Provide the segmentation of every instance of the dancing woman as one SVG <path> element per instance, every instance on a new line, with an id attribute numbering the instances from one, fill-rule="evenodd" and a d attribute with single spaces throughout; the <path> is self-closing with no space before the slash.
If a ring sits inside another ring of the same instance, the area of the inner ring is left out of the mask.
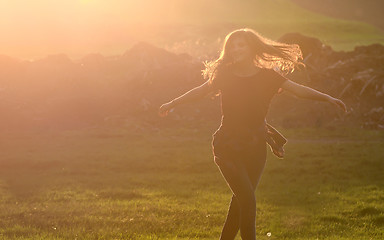
<path id="1" fill-rule="evenodd" d="M 266 123 L 265 119 L 272 97 L 281 89 L 287 91 L 300 98 L 328 102 L 346 111 L 346 106 L 342 101 L 308 87 L 296 83 L 284 77 L 284 73 L 290 72 L 299 66 L 302 58 L 301 50 L 297 45 L 280 43 L 266 38 L 251 29 L 239 29 L 228 34 L 225 39 L 222 51 L 218 59 L 207 63 L 203 73 L 208 81 L 160 107 L 159 113 L 164 116 L 173 108 L 181 104 L 201 98 L 210 93 L 219 92 L 221 96 L 222 118 L 220 127 L 214 134 L 213 144 L 214 159 L 233 194 L 226 219 L 220 239 L 224 240 L 228 239 L 233 240 L 239 231 L 243 240 L 256 240 L 255 226 L 256 208 L 255 190 L 263 171 L 266 160 L 266 141 L 270 144 L 274 153 L 280 157 L 284 155 L 283 146 L 285 139 L 276 131 Z"/>

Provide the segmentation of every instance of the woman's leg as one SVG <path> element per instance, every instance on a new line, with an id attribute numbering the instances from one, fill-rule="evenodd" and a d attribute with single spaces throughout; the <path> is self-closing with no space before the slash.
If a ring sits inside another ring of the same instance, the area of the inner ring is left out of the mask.
<path id="1" fill-rule="evenodd" d="M 240 209 L 235 195 L 233 193 L 232 197 L 225 222 L 223 227 L 220 239 L 223 240 L 233 240 L 236 236 L 239 230 L 240 214 Z"/>
<path id="2" fill-rule="evenodd" d="M 244 159 L 245 167 L 247 172 L 246 176 L 247 175 L 252 185 L 253 191 L 254 192 L 257 186 L 259 181 L 265 165 L 266 155 L 266 144 L 261 144 L 258 149 L 257 153 L 251 154 L 251 158 Z M 235 194 L 233 194 L 225 223 L 222 232 L 220 239 L 224 240 L 228 239 L 233 240 L 237 234 L 240 226 L 240 208 L 239 203 Z M 220 160 L 215 158 L 217 165 L 224 164 L 222 168 L 231 168 L 227 164 L 221 163 L 224 162 Z M 223 170 L 227 172 L 230 170 Z M 223 171 L 222 171 L 224 178 L 225 178 Z"/>
<path id="3" fill-rule="evenodd" d="M 252 182 L 245 165 L 240 161 L 221 160 L 216 157 L 216 161 L 224 178 L 225 178 L 234 195 L 228 213 L 221 237 L 221 239 L 229 239 L 233 240 L 237 233 L 240 227 L 241 236 L 243 240 L 255 240 L 255 226 L 256 206 L 256 202 L 254 192 L 254 185 Z"/>

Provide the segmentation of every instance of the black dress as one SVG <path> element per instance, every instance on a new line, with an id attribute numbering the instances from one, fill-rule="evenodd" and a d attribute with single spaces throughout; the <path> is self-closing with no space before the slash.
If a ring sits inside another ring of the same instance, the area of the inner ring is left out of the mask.
<path id="1" fill-rule="evenodd" d="M 266 149 L 266 140 L 274 148 L 282 147 L 286 143 L 286 139 L 278 132 L 264 121 L 272 98 L 278 91 L 283 82 L 287 80 L 286 78 L 274 71 L 269 69 L 261 69 L 255 74 L 250 76 L 244 77 L 237 76 L 229 71 L 222 71 L 212 83 L 214 89 L 220 90 L 221 95 L 222 120 L 219 129 L 215 132 L 213 142 L 213 149 L 216 161 L 219 159 L 225 159 L 233 161 L 244 158 L 262 161 L 265 161 Z"/>

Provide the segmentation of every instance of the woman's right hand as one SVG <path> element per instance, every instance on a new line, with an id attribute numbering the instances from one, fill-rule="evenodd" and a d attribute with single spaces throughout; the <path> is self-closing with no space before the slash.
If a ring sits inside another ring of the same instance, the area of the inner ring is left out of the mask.
<path id="1" fill-rule="evenodd" d="M 167 103 L 166 103 L 160 106 L 159 111 L 159 115 L 162 117 L 164 117 L 168 115 L 169 111 L 173 109 L 174 107 L 174 105 L 172 101 Z"/>
<path id="2" fill-rule="evenodd" d="M 199 86 L 192 89 L 180 96 L 169 102 L 162 105 L 161 106 L 159 110 L 159 114 L 161 117 L 165 117 L 170 112 L 172 112 L 172 109 L 177 105 L 178 105 L 190 102 L 203 97 L 208 94 L 211 90 L 211 86 L 208 80 L 206 82 Z"/>

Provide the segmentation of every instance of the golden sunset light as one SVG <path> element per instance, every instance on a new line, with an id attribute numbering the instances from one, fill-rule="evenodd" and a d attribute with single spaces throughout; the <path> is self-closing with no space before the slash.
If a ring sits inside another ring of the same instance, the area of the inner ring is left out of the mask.
<path id="1" fill-rule="evenodd" d="M 0 239 L 87 240 L 101 239 L 128 240 L 176 239 L 183 240 L 241 239 L 246 240 L 266 239 L 317 240 L 384 239 L 384 77 L 383 73 L 384 35 L 383 0 L 4 0 L 0 0 Z"/>
<path id="2" fill-rule="evenodd" d="M 197 33 L 191 33 L 191 27 L 195 26 L 206 32 L 211 32 L 209 29 L 210 25 L 223 23 L 227 25 L 219 34 L 221 38 L 227 30 L 236 26 L 255 26 L 272 37 L 280 37 L 288 27 L 295 31 L 303 29 L 309 33 L 317 35 L 317 31 L 305 28 L 312 17 L 316 22 L 323 20 L 317 16 L 311 16 L 300 8 L 286 0 L 256 1 L 258 2 L 246 1 L 241 4 L 231 0 L 221 1 L 216 0 L 212 1 L 196 0 L 198 1 L 176 0 L 165 1 L 155 0 L 132 1 L 116 0 L 112 1 L 94 0 L 84 0 L 52 1 L 46 0 L 24 1 L 18 0 L 12 1 L 0 0 L 0 54 L 29 59 L 39 58 L 49 54 L 64 53 L 72 57 L 78 58 L 90 53 L 100 52 L 107 55 L 116 54 L 121 54 L 138 41 L 143 40 L 162 45 L 170 45 L 187 40 L 185 38 Z M 214 25 L 214 29 L 221 29 Z M 208 34 L 207 38 L 214 38 Z"/>

